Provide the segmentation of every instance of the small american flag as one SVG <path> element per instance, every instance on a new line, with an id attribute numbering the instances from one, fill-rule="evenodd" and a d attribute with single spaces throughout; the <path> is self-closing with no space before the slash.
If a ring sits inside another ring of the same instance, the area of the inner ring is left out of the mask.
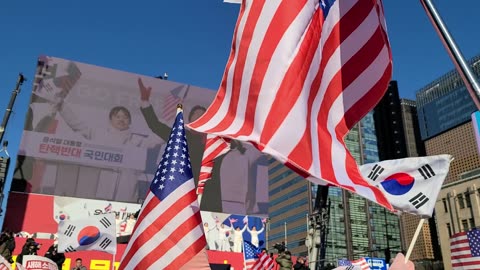
<path id="1" fill-rule="evenodd" d="M 245 269 L 250 270 L 268 270 L 274 268 L 274 261 L 266 252 L 262 252 L 260 248 L 255 247 L 253 244 L 248 241 L 244 241 L 244 255 Z"/>
<path id="2" fill-rule="evenodd" d="M 110 213 L 111 212 L 113 207 L 111 203 L 109 203 L 104 209 L 106 213 Z"/>
<path id="3" fill-rule="evenodd" d="M 203 194 L 204 188 L 207 181 L 211 179 L 215 159 L 227 153 L 230 149 L 230 140 L 219 137 L 209 134 L 208 133 L 207 137 L 203 156 L 201 166 L 197 190 L 197 194 Z"/>
<path id="4" fill-rule="evenodd" d="M 463 232 L 453 235 L 450 241 L 451 259 L 452 265 L 454 270 L 467 269 L 480 269 L 480 231 L 476 228 L 467 232 Z"/>
<path id="5" fill-rule="evenodd" d="M 134 228 L 132 235 L 120 264 L 119 269 L 210 269 L 205 249 L 206 241 L 204 234 L 191 166 L 184 126 L 182 109 L 178 109 L 175 121 L 164 153 Z"/>
<path id="6" fill-rule="evenodd" d="M 261 151 L 272 156 L 312 182 L 324 185 L 325 181 L 358 194 L 391 210 L 392 206 L 380 190 L 366 181 L 359 171 L 357 163 L 347 148 L 344 139 L 350 129 L 364 117 L 380 100 L 386 91 L 392 75 L 391 51 L 388 39 L 381 0 L 303 0 L 291 1 L 243 0 L 233 38 L 231 53 L 225 69 L 223 79 L 215 99 L 203 116 L 189 125 L 196 131 L 252 143 Z"/>
<path id="7" fill-rule="evenodd" d="M 365 258 L 360 258 L 360 259 L 352 261 L 352 265 L 355 266 L 359 266 L 361 270 L 369 270 L 371 269 L 369 264 L 367 262 Z"/>
<path id="8" fill-rule="evenodd" d="M 180 97 L 182 91 L 184 87 L 184 84 L 173 89 L 167 94 L 164 97 L 164 101 L 163 108 L 161 114 L 163 120 L 169 123 L 175 118 L 176 114 L 176 109 L 175 109 L 177 104 L 181 103 L 186 96 L 188 92 L 189 86 L 187 86 L 187 89 L 183 96 L 183 97 L 184 98 Z"/>

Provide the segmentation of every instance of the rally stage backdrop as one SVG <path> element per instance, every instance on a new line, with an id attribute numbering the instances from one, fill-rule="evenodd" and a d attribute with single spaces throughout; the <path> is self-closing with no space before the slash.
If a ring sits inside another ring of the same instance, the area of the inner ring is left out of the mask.
<path id="1" fill-rule="evenodd" d="M 183 104 L 186 124 L 197 119 L 214 98 L 214 91 L 197 87 L 52 57 L 43 56 L 39 58 L 29 107 L 20 146 L 12 187 L 12 191 L 75 197 L 129 203 L 142 203 L 164 149 L 176 111 L 177 102 Z M 206 211 L 266 216 L 268 211 L 268 157 L 248 144 L 234 142 L 232 149 L 223 157 L 216 161 L 211 181 L 206 184 L 201 209 Z M 187 131 L 187 137 L 194 177 L 198 179 L 206 134 Z"/>
<path id="2" fill-rule="evenodd" d="M 8 200 L 4 229 L 12 231 L 17 234 L 15 255 L 19 254 L 26 238 L 33 237 L 38 242 L 43 244 L 38 254 L 43 256 L 49 247 L 53 244 L 57 237 L 58 223 L 62 220 L 68 220 L 72 221 L 94 215 L 109 213 L 116 213 L 117 239 L 121 239 L 130 234 L 136 221 L 135 214 L 140 208 L 140 204 L 116 202 L 37 194 L 17 193 L 12 191 Z M 233 236 L 232 231 L 235 227 L 244 228 L 243 239 L 247 241 L 252 241 L 250 231 L 254 226 L 259 230 L 258 238 L 260 247 L 266 247 L 266 233 L 264 229 L 265 219 L 255 216 L 235 215 L 213 212 L 201 211 L 202 222 L 210 228 L 205 228 L 209 248 L 208 253 L 210 263 L 221 264 L 229 264 L 235 269 L 243 269 L 243 253 L 233 252 Z M 72 269 L 68 266 L 74 263 L 76 258 L 82 258 L 90 270 L 96 270 L 111 269 L 112 255 L 95 251 L 84 251 L 65 254 L 68 259 L 64 265 L 64 269 Z M 117 253 L 114 261 L 118 264 L 128 243 L 117 244 Z M 223 237 L 219 234 L 223 233 Z"/>

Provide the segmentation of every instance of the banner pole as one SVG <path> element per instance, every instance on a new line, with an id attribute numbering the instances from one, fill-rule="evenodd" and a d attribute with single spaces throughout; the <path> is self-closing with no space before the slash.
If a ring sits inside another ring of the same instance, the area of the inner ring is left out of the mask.
<path id="1" fill-rule="evenodd" d="M 405 263 L 407 263 L 412 252 L 419 235 L 420 232 L 423 227 L 423 225 L 425 221 L 426 220 L 422 218 L 421 220 L 420 220 L 414 235 L 410 244 L 407 252 L 405 258 Z"/>
<path id="2" fill-rule="evenodd" d="M 446 25 L 441 17 L 432 1 L 433 0 L 420 0 L 430 20 L 438 34 L 456 68 L 462 79 L 474 102 L 478 109 L 480 109 L 480 86 L 477 80 L 475 75 L 466 61 L 456 43 L 448 30 Z"/>

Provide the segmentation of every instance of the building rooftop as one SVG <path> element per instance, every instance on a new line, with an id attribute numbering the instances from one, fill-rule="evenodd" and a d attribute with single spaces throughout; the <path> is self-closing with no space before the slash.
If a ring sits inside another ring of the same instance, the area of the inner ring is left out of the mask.
<path id="1" fill-rule="evenodd" d="M 455 68 L 449 72 L 443 75 L 437 79 L 418 90 L 416 94 L 417 106 L 421 107 L 426 104 L 431 102 L 438 98 L 443 96 L 452 91 L 460 87 L 465 86 L 461 78 Z M 480 76 L 480 55 L 478 55 L 467 61 L 473 70 L 477 77 Z"/>

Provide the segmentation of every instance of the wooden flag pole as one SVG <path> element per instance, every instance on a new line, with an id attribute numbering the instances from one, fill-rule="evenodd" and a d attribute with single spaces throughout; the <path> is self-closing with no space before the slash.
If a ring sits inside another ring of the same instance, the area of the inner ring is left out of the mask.
<path id="1" fill-rule="evenodd" d="M 424 223 L 426 219 L 421 218 L 423 219 L 420 220 L 414 235 L 410 244 L 407 252 L 405 258 L 405 263 L 407 263 L 412 252 L 419 235 L 421 230 L 422 230 L 423 226 Z"/>
<path id="2" fill-rule="evenodd" d="M 451 35 L 448 30 L 446 25 L 441 17 L 432 1 L 433 0 L 420 0 L 431 22 L 438 34 L 452 60 L 456 68 L 472 98 L 478 109 L 480 109 L 480 86 L 477 80 L 475 75 L 466 61 L 456 43 Z"/>

